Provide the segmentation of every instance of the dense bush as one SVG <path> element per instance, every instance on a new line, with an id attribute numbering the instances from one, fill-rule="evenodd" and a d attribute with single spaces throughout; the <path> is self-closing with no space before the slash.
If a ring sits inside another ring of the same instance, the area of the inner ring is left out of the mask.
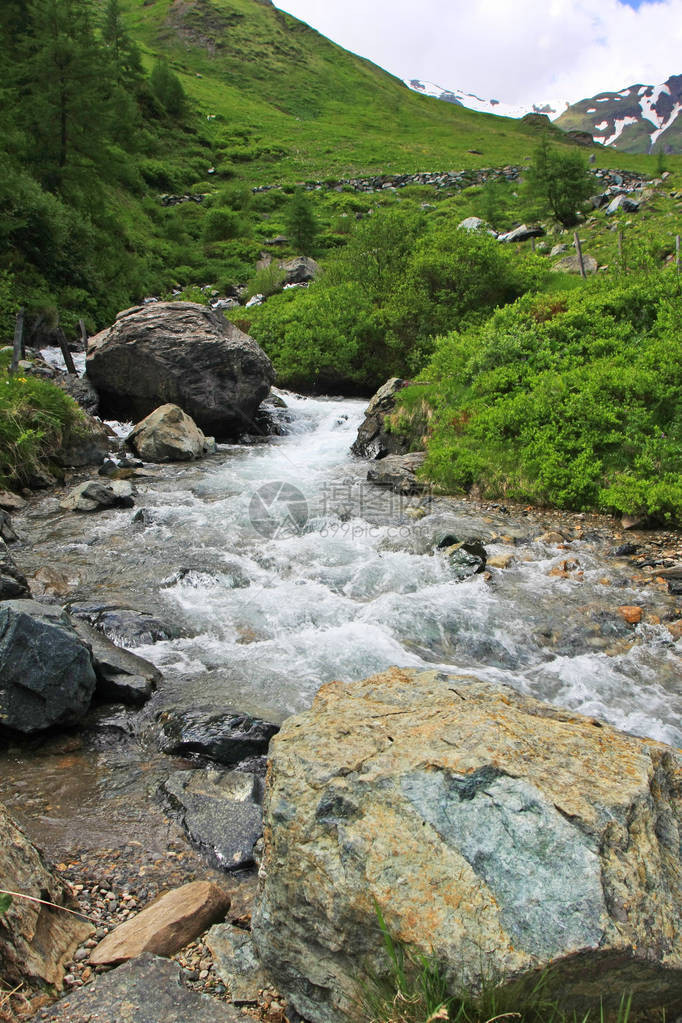
<path id="1" fill-rule="evenodd" d="M 282 383 L 296 387 L 366 392 L 376 388 L 390 375 L 411 375 L 423 365 L 435 336 L 464 324 L 482 321 L 497 306 L 513 300 L 529 289 L 536 289 L 545 272 L 536 261 L 521 260 L 487 236 L 460 231 L 452 219 L 432 223 L 412 208 L 377 212 L 359 223 L 345 247 L 330 257 L 325 275 L 304 293 L 277 296 L 252 315 L 251 331 L 273 360 Z"/>
<path id="2" fill-rule="evenodd" d="M 478 486 L 485 496 L 502 496 L 574 509 L 601 509 L 608 512 L 645 513 L 670 521 L 682 521 L 682 300 L 678 280 L 670 273 L 617 281 L 600 279 L 564 296 L 527 296 L 497 313 L 483 326 L 442 337 L 423 376 L 429 381 L 428 400 L 433 410 L 426 473 L 450 491 Z M 406 416 L 412 404 L 424 399 L 424 387 L 404 396 Z"/>

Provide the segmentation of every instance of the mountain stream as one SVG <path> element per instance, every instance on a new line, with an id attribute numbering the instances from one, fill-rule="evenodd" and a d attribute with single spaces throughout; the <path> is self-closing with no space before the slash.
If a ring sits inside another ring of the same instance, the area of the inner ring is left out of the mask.
<path id="1" fill-rule="evenodd" d="M 27 542 L 15 550 L 16 561 L 29 576 L 46 569 L 68 587 L 59 600 L 134 608 L 154 614 L 168 638 L 135 646 L 135 652 L 157 664 L 165 681 L 141 713 L 100 707 L 89 730 L 15 746 L 0 754 L 0 799 L 30 827 L 30 836 L 54 851 L 90 835 L 92 841 L 117 841 L 144 830 L 160 779 L 174 769 L 174 761 L 157 753 L 155 723 L 161 710 L 196 706 L 246 711 L 277 722 L 309 706 L 319 685 L 327 681 L 360 679 L 391 666 L 436 667 L 510 685 L 532 695 L 604 720 L 626 730 L 682 746 L 679 643 L 657 619 L 669 617 L 676 601 L 662 586 L 637 586 L 631 563 L 614 555 L 614 541 L 574 516 L 560 538 L 550 536 L 539 515 L 445 498 L 404 497 L 366 483 L 367 463 L 348 454 L 366 405 L 362 401 L 306 398 L 285 394 L 287 435 L 220 448 L 216 456 L 198 463 L 156 467 L 154 477 L 136 481 L 136 508 L 86 516 L 62 512 L 53 495 L 36 500 L 16 522 Z M 446 536 L 483 541 L 489 558 L 508 565 L 460 580 L 448 554 L 437 546 Z M 645 608 L 641 625 L 628 625 L 617 609 L 626 604 Z"/>

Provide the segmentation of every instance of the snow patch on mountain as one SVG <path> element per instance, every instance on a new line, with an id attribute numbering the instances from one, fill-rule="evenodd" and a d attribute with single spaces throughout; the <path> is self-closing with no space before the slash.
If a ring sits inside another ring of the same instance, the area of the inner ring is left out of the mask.
<path id="1" fill-rule="evenodd" d="M 405 84 L 415 92 L 468 108 L 475 111 L 495 114 L 499 116 L 519 119 L 529 113 L 545 114 L 551 119 L 558 117 L 569 104 L 562 101 L 554 101 L 542 104 L 512 105 L 496 99 L 484 99 L 474 94 L 468 93 L 458 89 L 454 90 L 445 89 L 437 84 L 416 79 L 406 79 Z"/>
<path id="2" fill-rule="evenodd" d="M 636 124 L 639 118 L 632 116 L 626 116 L 621 119 L 614 119 L 613 124 L 613 130 L 611 134 L 607 136 L 599 137 L 595 135 L 595 140 L 600 142 L 606 146 L 611 145 L 618 140 L 622 134 L 624 129 L 629 125 Z M 606 121 L 603 125 L 608 126 L 610 122 Z"/>

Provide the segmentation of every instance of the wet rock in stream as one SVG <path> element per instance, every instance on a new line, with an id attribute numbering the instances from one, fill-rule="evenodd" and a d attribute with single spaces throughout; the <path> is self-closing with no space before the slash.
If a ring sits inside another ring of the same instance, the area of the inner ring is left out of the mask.
<path id="1" fill-rule="evenodd" d="M 185 711 L 172 709 L 161 714 L 159 720 L 161 731 L 159 745 L 162 752 L 173 755 L 199 754 L 226 765 L 234 765 L 248 758 L 267 754 L 270 739 L 280 730 L 278 725 L 235 711 L 218 712 L 207 708 L 191 708 Z"/>
<path id="2" fill-rule="evenodd" d="M 205 852 L 212 861 L 227 871 L 239 870 L 254 864 L 254 846 L 262 834 L 262 805 L 264 790 L 264 780 L 257 775 L 240 771 L 220 771 L 209 769 L 176 772 L 164 783 L 162 792 L 171 808 L 177 815 L 191 841 Z"/>
<path id="3" fill-rule="evenodd" d="M 107 484 L 97 480 L 91 480 L 80 484 L 71 490 L 61 503 L 62 510 L 86 513 L 95 512 L 111 508 L 129 508 L 134 506 L 133 489 L 132 485 L 126 480 L 113 480 Z"/>
<path id="4" fill-rule="evenodd" d="M 66 606 L 70 615 L 87 623 L 104 633 L 111 641 L 131 647 L 146 645 L 162 640 L 171 639 L 177 637 L 177 631 L 167 623 L 161 621 L 152 614 L 134 609 L 111 604 L 92 601 L 79 601 Z"/>
<path id="5" fill-rule="evenodd" d="M 32 734 L 56 725 L 63 726 L 77 723 L 87 713 L 96 685 L 96 677 L 89 650 L 73 628 L 66 614 L 59 609 L 28 600 L 15 600 L 0 604 L 0 725 L 27 734 Z"/>
<path id="6" fill-rule="evenodd" d="M 97 676 L 97 695 L 106 702 L 120 702 L 137 706 L 144 704 L 162 679 L 161 673 L 154 665 L 140 657 L 112 643 L 102 632 L 85 622 L 74 617 L 70 620 L 79 637 L 91 648 L 94 668 Z"/>

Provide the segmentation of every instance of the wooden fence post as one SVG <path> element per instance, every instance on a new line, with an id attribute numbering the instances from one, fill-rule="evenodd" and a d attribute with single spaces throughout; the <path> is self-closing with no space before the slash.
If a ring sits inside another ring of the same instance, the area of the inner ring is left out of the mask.
<path id="1" fill-rule="evenodd" d="M 584 279 L 586 278 L 586 274 L 584 264 L 582 250 L 580 240 L 577 232 L 574 232 L 574 242 L 578 258 L 579 265 L 581 277 Z"/>
<path id="2" fill-rule="evenodd" d="M 623 233 L 622 229 L 618 231 L 617 241 L 618 239 L 618 248 L 619 260 L 622 270 L 626 270 L 626 267 L 624 259 L 624 240 Z"/>
<path id="3" fill-rule="evenodd" d="M 68 373 L 72 375 L 77 375 L 72 355 L 69 349 L 63 330 L 59 327 L 58 336 L 59 346 L 61 350 Z"/>
<path id="4" fill-rule="evenodd" d="M 87 351 L 88 339 L 89 341 L 88 333 L 83 318 L 78 320 L 81 335 L 81 339 L 83 346 L 84 351 Z"/>
<path id="5" fill-rule="evenodd" d="M 17 314 L 15 328 L 13 346 L 13 356 L 10 370 L 11 374 L 17 371 L 19 362 L 24 356 L 24 318 L 25 312 L 23 306 Z"/>

